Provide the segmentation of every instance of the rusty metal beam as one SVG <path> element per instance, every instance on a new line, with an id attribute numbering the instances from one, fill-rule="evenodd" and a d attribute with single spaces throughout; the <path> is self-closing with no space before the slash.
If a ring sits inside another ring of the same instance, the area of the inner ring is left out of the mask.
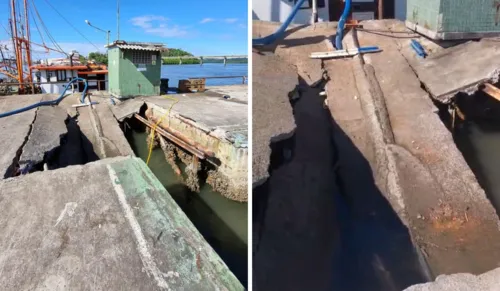
<path id="1" fill-rule="evenodd" d="M 193 141 L 187 137 L 185 137 L 182 133 L 167 126 L 162 122 L 161 125 L 162 128 L 179 139 L 188 144 L 192 147 L 198 150 L 203 153 L 205 154 L 203 155 L 210 157 L 214 157 L 215 155 L 213 152 L 207 149 L 194 141 Z M 151 120 L 155 123 L 159 120 L 155 118 L 149 109 L 146 112 L 146 114 L 147 118 Z M 193 123 L 189 125 L 193 126 Z"/>
<path id="2" fill-rule="evenodd" d="M 484 83 L 485 87 L 483 88 L 483 92 L 485 92 L 485 93 L 499 101 L 500 101 L 500 89 L 499 89 L 493 85 L 488 83 Z"/>
<path id="3" fill-rule="evenodd" d="M 168 139 L 189 152 L 194 155 L 201 159 L 205 159 L 205 154 L 191 145 L 187 143 L 170 133 L 165 130 L 161 127 L 157 125 L 156 130 L 156 131 Z M 155 124 L 153 122 L 149 121 L 141 116 L 137 114 L 134 114 L 134 117 L 146 125 L 151 128 L 155 128 Z"/>

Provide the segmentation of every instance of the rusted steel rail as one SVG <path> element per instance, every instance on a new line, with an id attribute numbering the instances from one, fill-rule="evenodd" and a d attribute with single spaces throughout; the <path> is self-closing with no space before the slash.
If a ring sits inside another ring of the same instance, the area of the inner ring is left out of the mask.
<path id="1" fill-rule="evenodd" d="M 197 148 L 195 143 L 191 141 L 186 141 L 186 138 L 179 134 L 170 132 L 163 127 L 157 126 L 156 131 L 165 137 L 184 149 L 200 159 L 205 159 L 208 157 L 212 157 L 215 155 L 209 151 L 206 152 Z M 137 114 L 134 114 L 134 117 L 152 129 L 155 125 L 155 123 L 148 120 Z"/>
<path id="2" fill-rule="evenodd" d="M 213 152 L 207 149 L 201 145 L 187 137 L 178 131 L 167 126 L 163 123 L 162 123 L 161 127 L 166 131 L 182 141 L 187 144 L 201 152 L 207 157 L 214 157 L 215 155 Z M 146 117 L 152 121 L 153 123 L 157 123 L 159 121 L 152 115 L 151 111 L 147 110 L 146 113 Z"/>
<path id="3" fill-rule="evenodd" d="M 484 83 L 485 87 L 484 86 L 483 92 L 485 92 L 485 93 L 499 101 L 500 101 L 500 89 L 499 89 L 493 85 L 488 83 Z"/>

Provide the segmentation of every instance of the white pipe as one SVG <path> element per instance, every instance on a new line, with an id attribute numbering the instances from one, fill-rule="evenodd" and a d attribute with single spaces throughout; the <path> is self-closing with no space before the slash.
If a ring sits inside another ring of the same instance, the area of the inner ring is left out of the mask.
<path id="1" fill-rule="evenodd" d="M 311 23 L 312 25 L 315 24 L 318 20 L 317 2 L 317 0 L 312 0 L 312 12 Z"/>

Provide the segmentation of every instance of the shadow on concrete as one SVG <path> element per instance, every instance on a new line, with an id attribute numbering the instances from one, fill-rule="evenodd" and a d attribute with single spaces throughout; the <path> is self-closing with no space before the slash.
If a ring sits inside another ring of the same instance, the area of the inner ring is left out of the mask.
<path id="1" fill-rule="evenodd" d="M 259 52 L 257 53 L 266 52 L 272 52 L 274 53 L 278 45 L 284 45 L 285 43 L 285 39 L 290 35 L 308 26 L 309 25 L 298 25 L 300 26 L 293 27 L 286 30 L 282 37 L 278 39 L 272 44 L 265 46 L 258 46 L 254 47 L 254 51 Z M 264 37 L 267 35 L 264 35 L 260 37 Z M 274 33 L 274 32 L 275 31 L 271 32 Z"/>
<path id="2" fill-rule="evenodd" d="M 368 162 L 323 106 L 323 99 L 319 97 L 323 84 L 316 88 L 309 88 L 303 79 L 299 78 L 302 96 L 293 106 L 297 128 L 293 137 L 272 146 L 270 177 L 264 184 L 253 190 L 253 213 L 254 235 L 253 264 L 254 290 L 379 290 L 384 291 L 401 290 L 410 285 L 427 281 L 407 230 L 375 184 L 372 172 Z"/>
<path id="3" fill-rule="evenodd" d="M 397 291 L 402 290 L 411 285 L 425 282 L 429 280 L 411 240 L 408 230 L 403 224 L 375 183 L 370 165 L 363 155 L 339 126 L 332 118 L 335 149 L 338 164 L 336 181 L 339 188 L 335 201 L 337 217 L 339 224 L 338 234 L 340 242 L 335 252 L 334 265 L 332 275 L 334 290 L 364 290 Z"/>

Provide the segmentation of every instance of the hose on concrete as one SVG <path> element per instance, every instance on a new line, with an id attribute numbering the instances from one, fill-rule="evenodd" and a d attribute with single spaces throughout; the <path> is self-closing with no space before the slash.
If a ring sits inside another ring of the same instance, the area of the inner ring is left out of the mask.
<path id="1" fill-rule="evenodd" d="M 85 79 L 81 78 L 76 78 L 72 80 L 66 85 L 66 86 L 64 90 L 58 98 L 54 100 L 48 101 L 42 101 L 28 106 L 10 111 L 4 113 L 0 113 L 0 118 L 6 117 L 27 111 L 41 106 L 45 106 L 58 105 L 58 104 L 65 96 L 65 94 L 67 90 L 70 86 L 71 84 L 77 81 L 83 81 L 85 85 L 84 90 L 83 89 L 81 100 L 80 98 L 81 103 L 84 103 L 84 99 L 87 91 L 87 82 Z"/>
<path id="2" fill-rule="evenodd" d="M 290 24 L 296 15 L 298 11 L 302 6 L 305 1 L 306 0 L 299 0 L 294 7 L 291 13 L 286 20 L 280 27 L 277 31 L 272 34 L 262 38 L 253 39 L 252 41 L 252 45 L 255 46 L 261 46 L 268 45 L 273 43 L 278 39 L 282 37 L 287 28 Z"/>
<path id="3" fill-rule="evenodd" d="M 337 50 L 339 50 L 343 49 L 342 41 L 343 37 L 344 31 L 345 22 L 347 21 L 347 17 L 349 16 L 351 8 L 351 0 L 345 0 L 345 4 L 343 12 L 340 19 L 338 23 L 336 36 L 335 39 L 335 46 Z"/>

